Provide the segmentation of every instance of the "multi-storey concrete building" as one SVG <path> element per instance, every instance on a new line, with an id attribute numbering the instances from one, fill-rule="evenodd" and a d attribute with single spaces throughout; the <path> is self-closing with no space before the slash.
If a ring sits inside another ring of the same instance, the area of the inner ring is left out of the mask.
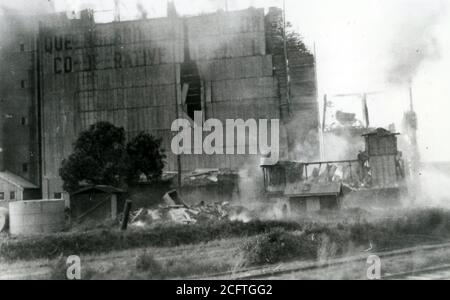
<path id="1" fill-rule="evenodd" d="M 0 26 L 0 121 L 0 172 L 7 170 L 35 184 L 40 186 L 39 153 L 39 139 L 37 93 L 38 89 L 36 76 L 37 64 L 37 50 L 36 43 L 38 23 L 38 18 L 29 16 L 25 18 L 6 14 L 1 17 Z"/>
<path id="2" fill-rule="evenodd" d="M 178 118 L 193 118 L 194 111 L 202 111 L 204 119 L 215 118 L 224 122 L 228 119 L 280 119 L 283 126 L 280 144 L 283 155 L 290 153 L 302 154 L 300 145 L 306 144 L 317 148 L 318 112 L 314 56 L 284 44 L 282 26 L 282 10 L 274 8 L 269 10 L 251 8 L 243 11 L 228 12 L 220 11 L 215 13 L 190 17 L 180 17 L 173 10 L 164 18 L 97 24 L 89 11 L 82 12 L 80 19 L 68 19 L 63 14 L 41 19 L 22 43 L 17 33 L 7 49 L 2 49 L 3 62 L 14 75 L 9 75 L 2 66 L 1 75 L 2 144 L 5 169 L 25 177 L 41 186 L 44 198 L 59 197 L 63 191 L 58 172 L 62 160 L 72 153 L 72 145 L 79 133 L 98 121 L 108 121 L 125 129 L 129 138 L 144 130 L 163 139 L 163 147 L 168 150 L 167 169 L 188 171 L 198 168 L 225 168 L 238 169 L 252 157 L 248 155 L 182 155 L 180 164 L 171 152 L 172 122 Z M 289 80 L 287 75 L 286 52 L 289 58 Z M 14 55 L 23 55 L 15 64 L 12 60 Z"/>

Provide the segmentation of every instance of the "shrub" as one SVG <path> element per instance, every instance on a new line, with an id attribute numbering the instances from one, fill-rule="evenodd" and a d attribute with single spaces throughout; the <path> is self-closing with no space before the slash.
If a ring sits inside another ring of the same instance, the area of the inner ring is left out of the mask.
<path id="1" fill-rule="evenodd" d="M 50 267 L 50 272 L 49 279 L 52 280 L 67 280 L 67 262 L 65 258 L 61 255 Z"/>
<path id="2" fill-rule="evenodd" d="M 288 232 L 281 228 L 277 228 L 272 231 L 247 243 L 244 247 L 244 258 L 247 265 L 256 265 L 271 264 L 283 261 L 287 261 L 295 258 L 312 259 L 316 258 L 319 242 L 316 240 L 308 239 L 307 234 L 297 234 Z"/>
<path id="3" fill-rule="evenodd" d="M 149 247 L 171 247 L 201 243 L 219 239 L 252 236 L 267 232 L 274 227 L 282 227 L 288 230 L 300 229 L 301 225 L 294 223 L 256 221 L 247 223 L 223 221 L 203 224 L 188 225 L 158 226 L 150 230 L 144 229 L 137 229 L 124 232 L 117 230 L 97 230 L 85 232 L 77 232 L 38 236 L 29 238 L 8 238 L 0 242 L 0 258 L 7 260 L 29 260 L 43 258 L 53 259 L 64 253 L 71 253 L 80 255 Z"/>
<path id="4" fill-rule="evenodd" d="M 124 232 L 109 229 L 80 232 L 65 233 L 27 238 L 15 238 L 5 237 L 0 240 L 0 258 L 7 260 L 28 260 L 44 258 L 53 259 L 64 253 L 80 254 L 92 254 L 148 247 L 173 247 L 183 245 L 189 245 L 236 237 L 248 237 L 264 235 L 251 244 L 246 244 L 247 248 L 255 255 L 249 261 L 274 261 L 286 256 L 276 253 L 288 253 L 288 249 L 296 248 L 294 252 L 295 257 L 312 257 L 313 250 L 324 246 L 321 256 L 333 256 L 345 254 L 349 246 L 367 249 L 370 243 L 378 249 L 412 246 L 432 240 L 443 240 L 450 239 L 450 212 L 441 210 L 427 210 L 406 212 L 400 217 L 393 217 L 370 223 L 364 222 L 352 224 L 338 224 L 334 225 L 311 222 L 301 223 L 272 221 L 253 221 L 246 223 L 225 221 L 213 222 L 191 225 L 158 226 L 151 229 L 137 229 Z M 303 235 L 291 233 L 294 231 L 302 231 Z M 270 244 L 276 250 L 271 250 Z"/>
<path id="5" fill-rule="evenodd" d="M 154 257 L 149 253 L 146 250 L 145 252 L 139 255 L 136 259 L 136 270 L 146 272 L 150 272 L 155 275 L 163 273 L 162 272 L 162 267 L 160 263 L 156 261 Z"/>
<path id="6" fill-rule="evenodd" d="M 228 266 L 218 265 L 212 264 L 198 260 L 195 260 L 191 258 L 186 259 L 178 260 L 170 260 L 166 262 L 165 266 L 166 274 L 166 278 L 186 278 L 190 276 L 195 276 L 209 274 L 217 272 L 221 272 L 230 267 Z"/>

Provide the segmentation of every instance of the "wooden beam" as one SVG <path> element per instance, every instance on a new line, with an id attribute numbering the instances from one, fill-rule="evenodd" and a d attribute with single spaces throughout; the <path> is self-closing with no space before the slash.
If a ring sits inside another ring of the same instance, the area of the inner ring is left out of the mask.
<path id="1" fill-rule="evenodd" d="M 182 90 L 182 95 L 181 104 L 184 105 L 186 104 L 189 88 L 189 84 L 185 83 L 184 85 L 183 83 Z"/>

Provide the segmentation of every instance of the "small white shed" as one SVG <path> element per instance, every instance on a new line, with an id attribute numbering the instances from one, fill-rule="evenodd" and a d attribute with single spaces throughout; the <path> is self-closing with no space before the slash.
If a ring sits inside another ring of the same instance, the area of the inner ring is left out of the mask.
<path id="1" fill-rule="evenodd" d="M 4 207 L 8 207 L 8 202 L 14 201 L 31 200 L 40 198 L 40 194 L 39 187 L 23 178 L 10 172 L 6 171 L 4 172 L 0 172 L 0 206 Z"/>

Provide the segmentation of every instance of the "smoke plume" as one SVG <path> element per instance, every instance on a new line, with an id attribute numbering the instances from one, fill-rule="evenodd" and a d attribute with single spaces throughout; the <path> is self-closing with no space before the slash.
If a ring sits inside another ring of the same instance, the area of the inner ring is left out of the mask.
<path id="1" fill-rule="evenodd" d="M 389 68 L 387 72 L 388 82 L 395 84 L 407 84 L 415 78 L 423 63 L 441 58 L 441 47 L 439 38 L 435 31 L 445 13 L 441 10 L 434 10 L 429 12 L 424 12 L 424 15 L 407 17 L 399 23 L 397 28 L 394 31 L 391 47 L 390 64 Z"/>

